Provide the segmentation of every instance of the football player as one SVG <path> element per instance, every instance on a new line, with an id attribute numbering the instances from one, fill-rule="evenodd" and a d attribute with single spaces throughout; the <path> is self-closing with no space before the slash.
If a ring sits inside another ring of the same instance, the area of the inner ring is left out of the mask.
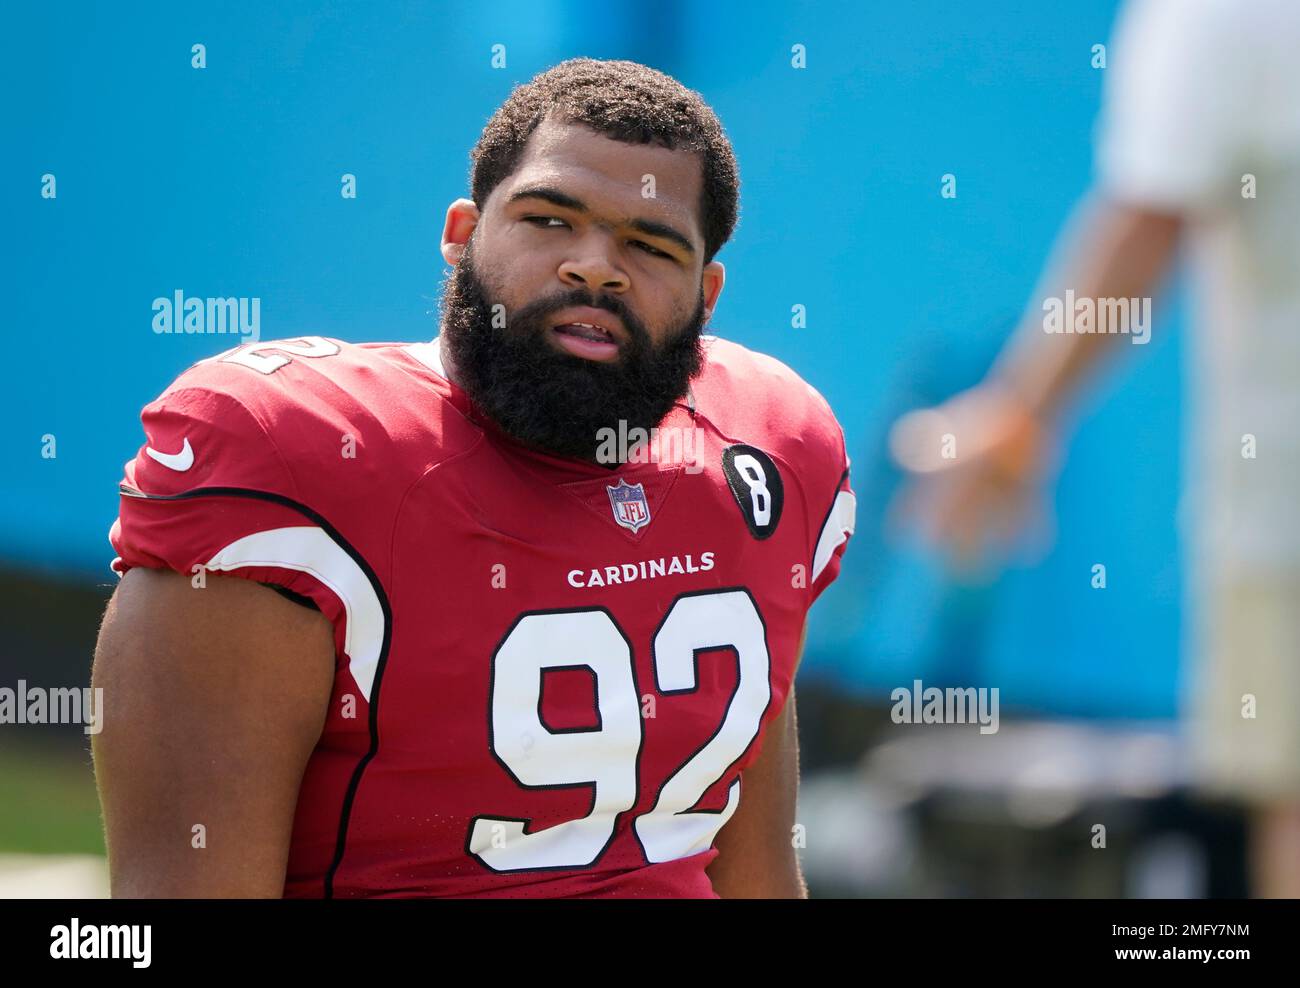
<path id="1" fill-rule="evenodd" d="M 472 197 L 450 204 L 441 249 L 453 270 L 443 294 L 440 337 L 426 344 L 355 344 L 314 336 L 246 345 L 194 364 L 142 413 L 146 443 L 125 470 L 119 516 L 110 533 L 121 581 L 101 628 L 93 677 L 107 704 L 95 751 L 114 896 L 463 897 L 803 897 L 795 849 L 798 770 L 794 686 L 808 608 L 836 575 L 855 516 L 842 431 L 822 397 L 781 362 L 702 332 L 723 289 L 724 267 L 714 258 L 736 224 L 738 179 L 732 148 L 711 109 L 672 78 L 632 62 L 571 59 L 517 88 L 489 121 L 472 155 Z"/>

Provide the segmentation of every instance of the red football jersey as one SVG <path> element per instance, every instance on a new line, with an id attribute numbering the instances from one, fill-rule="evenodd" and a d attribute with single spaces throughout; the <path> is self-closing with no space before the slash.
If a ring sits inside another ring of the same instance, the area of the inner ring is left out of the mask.
<path id="1" fill-rule="evenodd" d="M 142 413 L 147 442 L 126 469 L 119 516 L 110 533 L 119 575 L 136 566 L 224 573 L 282 587 L 314 602 L 335 627 L 336 674 L 327 721 L 300 785 L 285 896 L 713 896 L 705 869 L 717 854 L 712 841 L 742 799 L 742 778 L 791 688 L 805 613 L 836 574 L 855 516 L 843 435 L 824 399 L 781 362 L 707 335 L 705 367 L 653 436 L 608 436 L 608 459 L 632 449 L 630 462 L 586 463 L 531 451 L 502 434 L 443 373 L 438 343 L 354 345 L 317 336 L 247 345 L 195 364 Z"/>

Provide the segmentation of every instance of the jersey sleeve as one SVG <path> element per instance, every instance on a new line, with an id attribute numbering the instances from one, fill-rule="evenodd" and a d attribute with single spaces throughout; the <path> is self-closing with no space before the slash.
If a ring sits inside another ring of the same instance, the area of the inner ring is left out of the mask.
<path id="1" fill-rule="evenodd" d="M 299 498 L 290 469 L 260 421 L 241 400 L 210 386 L 184 386 L 184 377 L 159 399 L 145 407 L 141 416 L 146 443 L 126 466 L 120 489 L 119 514 L 108 535 L 116 556 L 110 566 L 120 577 L 134 567 L 167 568 L 189 577 L 197 590 L 205 586 L 208 574 L 217 573 L 279 587 L 311 601 L 334 625 L 339 657 L 375 638 L 367 629 L 383 620 L 367 577 L 323 519 Z"/>
<path id="2" fill-rule="evenodd" d="M 831 472 L 826 474 L 828 478 L 838 470 L 838 479 L 830 483 L 824 483 L 820 489 L 821 501 L 817 502 L 825 505 L 825 513 L 815 518 L 819 523 L 813 538 L 813 549 L 810 572 L 810 606 L 838 576 L 842 558 L 855 527 L 856 513 L 856 499 L 850 485 L 850 464 L 842 431 L 836 422 L 834 431 L 838 441 L 830 461 Z"/>
<path id="3" fill-rule="evenodd" d="M 1233 174 L 1244 144 L 1242 129 L 1251 116 L 1249 54 L 1244 50 L 1232 5 L 1215 0 L 1136 0 L 1121 15 L 1108 68 L 1097 142 L 1096 168 L 1101 185 L 1118 200 L 1179 211 L 1208 205 L 1236 187 L 1241 175 Z"/>

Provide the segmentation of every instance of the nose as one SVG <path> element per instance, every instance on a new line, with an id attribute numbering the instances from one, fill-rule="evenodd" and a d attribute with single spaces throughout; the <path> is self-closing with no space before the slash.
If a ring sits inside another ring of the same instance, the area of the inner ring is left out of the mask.
<path id="1" fill-rule="evenodd" d="M 605 290 L 620 292 L 628 287 L 628 277 L 613 258 L 613 247 L 609 237 L 602 234 L 585 237 L 580 244 L 575 244 L 575 253 L 560 264 L 558 271 L 559 278 L 567 285 L 575 287 L 582 286 L 594 292 Z"/>

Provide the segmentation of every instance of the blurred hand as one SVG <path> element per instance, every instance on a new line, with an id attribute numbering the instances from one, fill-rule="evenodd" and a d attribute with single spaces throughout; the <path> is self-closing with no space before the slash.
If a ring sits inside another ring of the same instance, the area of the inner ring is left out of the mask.
<path id="1" fill-rule="evenodd" d="M 1031 557 L 1039 556 L 1052 543 L 1053 523 L 1044 484 L 1056 464 L 1056 438 L 1034 413 L 1010 393 L 992 384 L 981 384 L 936 407 L 904 414 L 892 427 L 888 443 L 894 460 L 912 476 L 890 510 L 890 528 L 918 527 L 926 539 L 942 550 L 953 568 L 964 575 L 984 574 L 1002 563 L 1013 542 L 1020 541 Z"/>

